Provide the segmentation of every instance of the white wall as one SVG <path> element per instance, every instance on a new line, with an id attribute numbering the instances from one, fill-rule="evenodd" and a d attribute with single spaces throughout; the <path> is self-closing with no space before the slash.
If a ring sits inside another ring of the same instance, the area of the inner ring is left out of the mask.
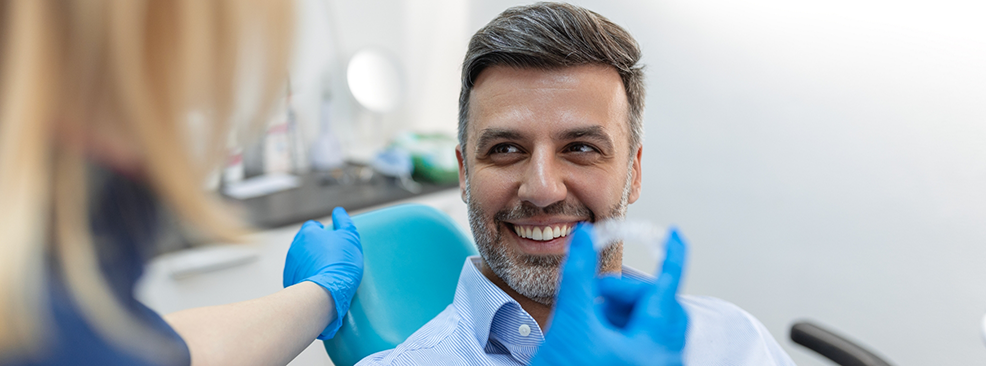
<path id="1" fill-rule="evenodd" d="M 320 106 L 326 84 L 332 97 L 332 130 L 350 152 L 366 154 L 386 144 L 396 133 L 407 130 L 455 134 L 457 115 L 458 73 L 468 40 L 468 2 L 464 0 L 297 0 L 296 50 L 291 68 L 293 102 L 302 131 L 309 143 L 317 137 Z M 368 48 L 378 50 L 391 57 L 402 74 L 403 101 L 395 110 L 381 115 L 368 112 L 359 105 L 348 91 L 346 76 L 347 61 L 359 51 Z"/>
<path id="2" fill-rule="evenodd" d="M 968 2 L 834 1 L 792 2 L 769 0 L 737 2 L 725 0 L 643 1 L 577 1 L 629 29 L 643 47 L 648 86 L 643 195 L 630 210 L 631 216 L 680 225 L 692 245 L 686 292 L 722 297 L 757 315 L 800 365 L 829 365 L 787 341 L 787 328 L 794 319 L 811 318 L 861 340 L 896 363 L 914 365 L 979 364 L 986 362 L 986 348 L 977 330 L 986 308 L 986 153 L 986 25 L 983 6 Z M 470 32 L 474 31 L 516 1 L 483 1 L 470 4 Z M 653 266 L 646 261 L 635 260 L 635 266 Z"/>

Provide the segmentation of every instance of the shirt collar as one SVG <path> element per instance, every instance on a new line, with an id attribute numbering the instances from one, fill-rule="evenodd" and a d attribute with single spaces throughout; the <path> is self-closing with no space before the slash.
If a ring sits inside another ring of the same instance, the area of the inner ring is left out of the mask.
<path id="1" fill-rule="evenodd" d="M 486 350 L 505 348 L 515 357 L 528 363 L 543 340 L 543 333 L 531 316 L 521 308 L 520 304 L 482 274 L 479 269 L 481 258 L 477 256 L 471 256 L 466 259 L 461 272 L 454 297 L 453 306 L 464 322 L 469 323 L 480 346 Z M 652 277 L 629 267 L 623 266 L 622 275 L 643 281 L 652 280 Z M 515 334 L 520 324 L 527 324 L 531 331 L 528 335 L 519 337 Z M 490 344 L 491 333 L 496 333 L 497 342 Z"/>
<path id="2" fill-rule="evenodd" d="M 501 289 L 484 276 L 479 270 L 478 266 L 481 260 L 478 256 L 467 257 L 461 272 L 453 303 L 456 310 L 464 320 L 471 322 L 477 340 L 481 346 L 485 347 L 489 339 L 490 330 L 494 316 L 504 305 L 512 303 L 519 308 L 519 304 Z"/>

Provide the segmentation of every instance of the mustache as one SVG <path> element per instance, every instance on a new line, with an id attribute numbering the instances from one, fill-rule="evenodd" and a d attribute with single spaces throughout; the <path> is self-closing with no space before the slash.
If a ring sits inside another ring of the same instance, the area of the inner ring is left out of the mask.
<path id="1" fill-rule="evenodd" d="M 494 219 L 497 224 L 504 221 L 513 220 L 520 220 L 532 217 L 540 216 L 559 215 L 571 216 L 583 218 L 588 218 L 588 221 L 595 222 L 596 216 L 587 206 L 581 203 L 576 203 L 565 201 L 560 201 L 544 207 L 539 207 L 527 201 L 523 201 L 515 206 L 501 210 L 495 214 Z"/>

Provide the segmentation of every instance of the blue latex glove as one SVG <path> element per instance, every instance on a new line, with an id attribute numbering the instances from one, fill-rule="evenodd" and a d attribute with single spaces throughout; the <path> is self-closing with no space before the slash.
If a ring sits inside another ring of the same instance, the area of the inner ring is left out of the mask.
<path id="1" fill-rule="evenodd" d="M 321 286 L 330 293 L 335 305 L 337 315 L 317 338 L 323 340 L 332 338 L 341 326 L 342 319 L 348 311 L 352 299 L 361 281 L 363 273 L 363 254 L 359 235 L 349 216 L 343 208 L 337 206 L 332 213 L 333 229 L 329 230 L 317 221 L 306 221 L 295 236 L 288 252 L 283 274 L 283 286 L 287 287 L 305 281 L 311 281 Z"/>
<path id="2" fill-rule="evenodd" d="M 603 313 L 610 322 L 618 328 L 624 328 L 629 321 L 634 307 L 639 298 L 643 296 L 647 290 L 654 286 L 652 281 L 645 282 L 627 277 L 606 276 L 600 279 L 598 283 L 598 287 L 599 293 L 605 300 L 602 305 Z"/>
<path id="3" fill-rule="evenodd" d="M 655 284 L 616 277 L 596 278 L 597 258 L 591 242 L 591 225 L 581 225 L 573 234 L 568 257 L 564 265 L 556 306 L 543 344 L 530 365 L 681 365 L 688 320 L 687 315 L 676 298 L 685 260 L 686 246 L 676 230 L 672 229 L 666 243 L 667 254 Z"/>

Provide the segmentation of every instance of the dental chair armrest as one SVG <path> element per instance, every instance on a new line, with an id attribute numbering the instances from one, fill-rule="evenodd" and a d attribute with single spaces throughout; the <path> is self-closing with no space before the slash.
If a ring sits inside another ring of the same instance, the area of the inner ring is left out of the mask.
<path id="1" fill-rule="evenodd" d="M 843 366 L 892 366 L 888 362 L 861 346 L 826 329 L 807 321 L 800 321 L 791 326 L 790 337 L 792 341 L 813 351 Z"/>

